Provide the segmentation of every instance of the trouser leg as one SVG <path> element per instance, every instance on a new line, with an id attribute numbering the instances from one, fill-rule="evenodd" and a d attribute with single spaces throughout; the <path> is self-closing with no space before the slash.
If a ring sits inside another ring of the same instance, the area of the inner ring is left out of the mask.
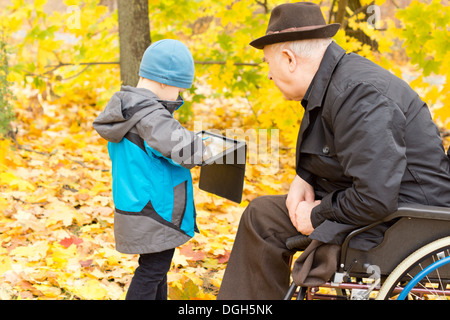
<path id="1" fill-rule="evenodd" d="M 219 292 L 218 299 L 282 299 L 285 295 L 289 286 L 290 268 L 290 259 L 295 252 L 287 249 L 285 245 L 286 238 L 300 234 L 291 223 L 286 205 L 286 195 L 282 196 L 262 196 L 252 201 L 243 213 L 238 229 L 235 241 Z"/>
<path id="2" fill-rule="evenodd" d="M 141 254 L 139 258 L 139 265 L 135 272 L 126 296 L 126 300 L 167 300 L 167 272 L 169 271 L 174 252 L 174 248 L 168 250 L 156 253 L 145 254 Z"/>

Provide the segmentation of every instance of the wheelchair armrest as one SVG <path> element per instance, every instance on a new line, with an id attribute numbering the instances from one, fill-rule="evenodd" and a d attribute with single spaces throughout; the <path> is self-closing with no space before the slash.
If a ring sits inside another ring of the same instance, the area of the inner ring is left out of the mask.
<path id="1" fill-rule="evenodd" d="M 342 263 L 345 261 L 347 251 L 350 240 L 356 235 L 368 230 L 381 223 L 391 221 L 395 219 L 406 217 L 407 218 L 427 219 L 434 220 L 443 220 L 450 221 L 450 208 L 444 207 L 430 206 L 418 204 L 407 203 L 400 203 L 397 211 L 389 215 L 383 219 L 373 223 L 356 229 L 347 235 L 341 247 L 340 267 L 340 271 L 342 271 L 343 265 Z"/>
<path id="2" fill-rule="evenodd" d="M 312 240 L 307 236 L 300 234 L 286 239 L 286 247 L 290 250 L 303 250 L 310 244 Z"/>
<path id="3" fill-rule="evenodd" d="M 398 210 L 390 215 L 383 219 L 384 222 L 390 221 L 397 218 L 404 217 L 440 220 L 450 220 L 450 208 L 444 207 L 430 206 L 418 204 L 409 204 L 403 203 L 399 205 Z"/>

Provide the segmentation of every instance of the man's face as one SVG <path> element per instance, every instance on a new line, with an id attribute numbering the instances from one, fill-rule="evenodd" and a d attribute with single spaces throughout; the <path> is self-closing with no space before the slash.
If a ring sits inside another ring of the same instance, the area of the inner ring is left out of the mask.
<path id="1" fill-rule="evenodd" d="M 273 81 L 287 100 L 301 101 L 305 94 L 309 86 L 311 79 L 308 74 L 308 67 L 305 63 L 307 62 L 295 56 L 291 50 L 287 49 L 281 49 L 272 45 L 268 45 L 263 48 L 264 56 L 264 61 L 268 63 L 269 69 L 268 78 Z"/>

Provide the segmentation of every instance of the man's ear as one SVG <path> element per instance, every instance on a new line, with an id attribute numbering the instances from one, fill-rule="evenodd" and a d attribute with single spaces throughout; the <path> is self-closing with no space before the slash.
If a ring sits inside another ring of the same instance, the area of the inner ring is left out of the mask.
<path id="1" fill-rule="evenodd" d="M 297 65 L 297 58 L 293 52 L 291 50 L 287 49 L 283 49 L 282 52 L 282 54 L 283 58 L 287 59 L 289 68 L 289 71 L 292 72 L 294 71 Z"/>

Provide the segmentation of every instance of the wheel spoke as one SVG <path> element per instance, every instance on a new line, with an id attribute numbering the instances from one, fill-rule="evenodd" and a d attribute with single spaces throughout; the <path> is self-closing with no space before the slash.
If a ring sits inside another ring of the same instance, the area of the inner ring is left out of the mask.
<path id="1" fill-rule="evenodd" d="M 450 237 L 448 236 L 443 238 L 436 240 L 418 249 L 403 260 L 390 274 L 383 284 L 378 295 L 377 299 L 396 299 L 395 295 L 398 295 L 398 299 L 403 299 L 408 295 L 415 299 L 450 299 L 450 276 Z"/>

